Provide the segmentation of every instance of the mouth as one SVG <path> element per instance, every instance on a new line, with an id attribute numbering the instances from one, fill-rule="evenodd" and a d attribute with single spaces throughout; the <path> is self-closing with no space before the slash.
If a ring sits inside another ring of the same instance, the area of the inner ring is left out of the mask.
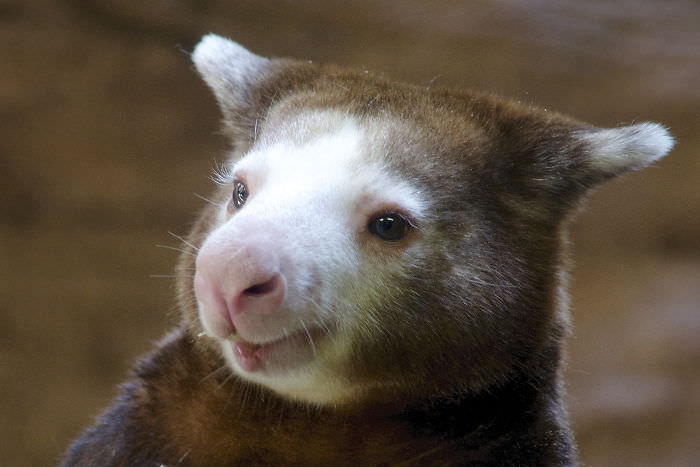
<path id="1" fill-rule="evenodd" d="M 319 327 L 300 330 L 276 340 L 264 343 L 253 343 L 245 341 L 237 334 L 233 334 L 222 340 L 222 344 L 226 350 L 230 351 L 236 367 L 246 373 L 273 372 L 293 369 L 311 361 L 316 355 L 317 347 L 325 335 Z"/>

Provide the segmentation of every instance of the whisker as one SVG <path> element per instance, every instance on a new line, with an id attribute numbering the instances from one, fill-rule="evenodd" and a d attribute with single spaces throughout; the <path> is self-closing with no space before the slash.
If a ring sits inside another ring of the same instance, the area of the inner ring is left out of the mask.
<path id="1" fill-rule="evenodd" d="M 232 380 L 235 375 L 234 374 L 231 370 L 229 373 L 219 385 L 217 385 L 217 389 L 220 389 L 224 387 L 228 382 Z"/>
<path id="2" fill-rule="evenodd" d="M 199 251 L 199 248 L 198 248 L 194 245 L 182 237 L 173 233 L 173 232 L 168 231 L 168 234 L 181 241 L 186 245 L 196 251 Z"/>
<path id="3" fill-rule="evenodd" d="M 171 274 L 151 274 L 147 277 L 152 278 L 169 278 L 188 277 L 194 277 L 194 275 Z"/>
<path id="4" fill-rule="evenodd" d="M 327 336 L 331 333 L 330 328 L 329 328 L 327 323 L 320 317 L 313 322 L 318 326 L 316 327 L 318 327 L 322 329 Z M 319 303 L 318 303 L 314 298 L 310 297 L 308 299 L 311 303 L 317 310 L 321 311 L 323 310 Z"/>
<path id="5" fill-rule="evenodd" d="M 193 193 L 194 196 L 212 205 L 216 206 L 220 205 L 219 204 L 197 193 Z"/>
<path id="6" fill-rule="evenodd" d="M 196 256 L 196 254 L 195 254 L 190 251 L 185 250 L 181 248 L 171 246 L 167 245 L 157 244 L 155 246 L 159 248 L 167 249 L 176 251 L 192 256 Z"/>
<path id="7" fill-rule="evenodd" d="M 308 336 L 309 342 L 312 348 L 313 355 L 316 356 L 317 354 L 316 347 L 312 336 L 304 320 L 300 319 L 299 320 L 299 321 L 307 336 Z"/>
<path id="8" fill-rule="evenodd" d="M 325 323 L 322 319 L 318 318 L 319 319 L 314 320 L 314 325 L 322 330 L 326 335 L 330 334 L 330 328 L 329 328 L 327 323 Z"/>
<path id="9" fill-rule="evenodd" d="M 225 365 L 214 370 L 200 380 L 200 383 L 203 382 L 208 379 L 223 371 L 227 370 L 229 368 Z"/>

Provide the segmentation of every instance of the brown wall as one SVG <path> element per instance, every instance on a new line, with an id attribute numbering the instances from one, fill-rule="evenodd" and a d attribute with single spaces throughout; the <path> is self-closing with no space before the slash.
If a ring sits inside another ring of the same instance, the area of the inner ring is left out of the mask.
<path id="1" fill-rule="evenodd" d="M 183 234 L 203 202 L 192 193 L 208 194 L 208 173 L 227 147 L 217 132 L 218 114 L 213 99 L 192 70 L 187 55 L 200 35 L 211 31 L 231 37 L 262 55 L 286 55 L 383 71 L 400 80 L 482 88 L 555 109 L 604 126 L 651 119 L 667 124 L 680 143 L 670 156 L 655 167 L 599 189 L 573 227 L 572 304 L 577 333 L 570 343 L 570 405 L 584 463 L 599 465 L 689 465 L 700 462 L 700 101 L 700 3 L 676 1 L 464 1 L 383 0 L 379 1 L 229 1 L 10 0 L 0 3 L 0 415 L 0 464 L 14 466 L 51 464 L 74 436 L 108 403 L 132 362 L 175 321 L 172 280 L 152 275 L 170 275 L 177 253 L 157 246 L 179 244 L 168 232 Z"/>

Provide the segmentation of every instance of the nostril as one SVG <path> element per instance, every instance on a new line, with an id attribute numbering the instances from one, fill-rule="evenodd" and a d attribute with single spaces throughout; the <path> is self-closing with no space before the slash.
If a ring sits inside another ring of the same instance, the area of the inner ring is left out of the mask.
<path id="1" fill-rule="evenodd" d="M 279 287 L 280 283 L 280 276 L 277 274 L 270 279 L 264 282 L 256 284 L 247 288 L 243 291 L 243 295 L 250 297 L 260 296 L 272 292 Z"/>
<path id="2" fill-rule="evenodd" d="M 256 283 L 241 291 L 231 303 L 231 312 L 235 314 L 263 314 L 270 313 L 278 309 L 283 302 L 286 292 L 286 282 L 283 276 L 276 272 L 272 277 L 267 280 Z"/>

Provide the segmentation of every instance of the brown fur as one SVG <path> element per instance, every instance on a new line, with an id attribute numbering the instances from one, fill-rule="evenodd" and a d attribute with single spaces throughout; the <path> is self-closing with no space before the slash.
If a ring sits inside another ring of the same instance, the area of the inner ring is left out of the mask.
<path id="1" fill-rule="evenodd" d="M 333 465 L 424 464 L 561 465 L 576 463 L 575 450 L 561 398 L 561 344 L 568 327 L 562 263 L 562 227 L 571 208 L 591 186 L 615 174 L 591 167 L 591 150 L 574 134 L 593 127 L 563 116 L 478 93 L 440 89 L 427 90 L 363 73 L 281 59 L 274 62 L 240 93 L 217 94 L 236 153 L 244 153 L 260 138 L 275 138 L 290 118 L 317 109 L 340 109 L 361 119 L 370 128 L 383 128 L 373 139 L 391 169 L 429 190 L 435 207 L 417 240 L 425 245 L 423 254 L 392 279 L 394 287 L 380 303 L 368 302 L 363 312 L 386 321 L 393 331 L 381 340 L 358 333 L 354 359 L 337 370 L 349 382 L 383 382 L 336 406 L 318 407 L 289 400 L 241 380 L 227 368 L 213 340 L 202 334 L 190 277 L 184 276 L 177 281 L 183 321 L 135 370 L 115 404 L 69 449 L 63 465 L 184 465 L 201 466 L 267 464 Z M 187 241 L 199 247 L 213 227 L 214 208 L 205 208 Z M 194 268 L 194 249 L 182 256 L 179 268 Z M 215 198 L 222 201 L 230 194 L 223 189 Z M 455 273 L 457 265 L 470 273 Z"/>
<path id="2" fill-rule="evenodd" d="M 541 437 L 532 426 L 554 428 L 550 417 L 519 411 L 522 401 L 533 407 L 548 401 L 536 401 L 534 388 L 512 386 L 475 399 L 471 404 L 446 399 L 424 404 L 405 404 L 401 402 L 378 402 L 364 405 L 323 409 L 288 402 L 261 388 L 250 386 L 222 370 L 218 355 L 197 349 L 185 331 L 177 330 L 165 339 L 157 350 L 136 367 L 133 379 L 122 387 L 122 394 L 113 407 L 74 444 L 65 465 L 181 465 L 214 466 L 263 464 L 272 465 L 365 465 L 392 464 L 417 465 L 474 462 L 509 464 L 517 457 L 522 465 L 558 463 L 567 443 L 555 439 L 554 432 Z M 548 453 L 521 444 L 536 441 L 549 444 Z M 503 404 L 495 402 L 505 395 Z"/>

